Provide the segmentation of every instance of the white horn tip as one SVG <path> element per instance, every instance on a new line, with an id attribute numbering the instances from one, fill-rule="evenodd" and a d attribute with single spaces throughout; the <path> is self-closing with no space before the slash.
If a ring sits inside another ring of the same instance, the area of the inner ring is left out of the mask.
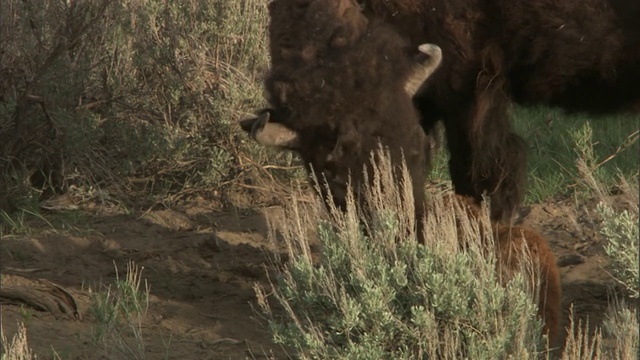
<path id="1" fill-rule="evenodd" d="M 441 48 L 438 46 L 434 44 L 426 43 L 427 44 L 422 44 L 418 46 L 419 51 L 423 53 L 432 57 L 440 57 L 441 55 Z"/>

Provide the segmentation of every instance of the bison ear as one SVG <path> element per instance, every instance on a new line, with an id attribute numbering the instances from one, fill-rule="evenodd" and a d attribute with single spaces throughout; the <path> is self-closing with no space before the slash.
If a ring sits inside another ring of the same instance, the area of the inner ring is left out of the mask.
<path id="1" fill-rule="evenodd" d="M 300 141 L 298 133 L 282 124 L 274 122 L 270 122 L 270 111 L 265 111 L 256 118 L 241 120 L 240 125 L 243 130 L 249 133 L 252 138 L 262 145 L 284 148 L 292 150 L 296 150 L 300 148 Z"/>
<path id="2" fill-rule="evenodd" d="M 405 91 L 412 96 L 419 90 L 422 85 L 440 65 L 442 58 L 441 48 L 436 45 L 426 43 L 428 44 L 423 44 L 418 47 L 419 53 L 416 57 L 417 64 L 414 66 L 405 83 Z"/>

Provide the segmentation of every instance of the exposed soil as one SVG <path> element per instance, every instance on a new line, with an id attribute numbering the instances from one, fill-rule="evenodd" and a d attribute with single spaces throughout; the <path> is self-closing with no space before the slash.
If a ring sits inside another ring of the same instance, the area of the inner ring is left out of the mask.
<path id="1" fill-rule="evenodd" d="M 9 339 L 16 331 L 18 322 L 26 322 L 29 344 L 41 359 L 53 358 L 53 349 L 63 359 L 133 358 L 119 355 L 116 350 L 103 348 L 92 341 L 97 322 L 89 309 L 91 291 L 116 280 L 115 264 L 123 277 L 128 259 L 145 268 L 142 274 L 149 284 L 151 293 L 148 312 L 142 324 L 147 359 L 235 359 L 288 358 L 287 351 L 272 343 L 264 322 L 255 310 L 254 283 L 267 283 L 264 266 L 279 248 L 268 239 L 268 221 L 276 223 L 282 219 L 282 208 L 276 206 L 260 209 L 219 211 L 201 201 L 179 211 L 174 209 L 159 209 L 132 215 L 110 215 L 98 212 L 51 212 L 51 218 L 66 218 L 71 228 L 54 230 L 48 225 L 27 235 L 4 236 L 0 243 L 3 290 L 24 289 L 20 302 L 3 300 L 1 311 L 3 332 Z M 547 236 L 561 266 L 565 315 L 571 303 L 578 318 L 589 317 L 590 324 L 599 324 L 603 318 L 615 283 L 603 268 L 608 261 L 603 249 L 603 242 L 589 213 L 593 206 L 566 202 L 531 206 L 523 209 L 521 220 Z M 36 310 L 48 308 L 37 300 L 43 296 L 51 300 L 49 311 Z"/>

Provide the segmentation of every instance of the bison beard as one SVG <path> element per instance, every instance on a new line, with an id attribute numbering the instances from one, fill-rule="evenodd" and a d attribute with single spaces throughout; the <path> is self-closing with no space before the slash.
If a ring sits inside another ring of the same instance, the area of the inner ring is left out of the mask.
<path id="1" fill-rule="evenodd" d="M 442 120 L 445 126 L 451 177 L 457 193 L 470 196 L 479 202 L 484 191 L 490 195 L 493 219 L 509 219 L 521 201 L 525 188 L 526 145 L 512 130 L 507 113 L 512 101 L 525 105 L 542 104 L 561 107 L 569 111 L 583 111 L 595 114 L 629 111 L 640 113 L 640 4 L 636 1 L 608 0 L 587 0 L 578 2 L 570 0 L 515 1 L 507 0 L 361 0 L 365 15 L 384 19 L 412 45 L 429 42 L 439 45 L 443 52 L 443 65 L 430 80 L 430 85 L 413 99 L 421 115 L 423 127 L 428 134 L 436 122 Z M 289 22 L 298 21 L 290 17 Z"/>

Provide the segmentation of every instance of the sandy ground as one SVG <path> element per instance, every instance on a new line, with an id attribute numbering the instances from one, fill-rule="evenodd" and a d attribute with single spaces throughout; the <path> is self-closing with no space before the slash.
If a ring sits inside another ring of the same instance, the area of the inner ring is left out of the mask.
<path id="1" fill-rule="evenodd" d="M 102 285 L 116 281 L 115 265 L 122 277 L 129 259 L 144 268 L 143 275 L 150 287 L 149 309 L 141 325 L 147 359 L 288 359 L 287 351 L 272 343 L 263 320 L 254 309 L 256 305 L 253 284 L 267 282 L 264 265 L 278 249 L 268 238 L 268 222 L 281 220 L 282 208 L 276 206 L 260 209 L 218 211 L 200 203 L 179 211 L 165 208 L 132 215 L 89 214 L 85 212 L 47 214 L 70 219 L 66 230 L 44 226 L 27 235 L 4 236 L 0 242 L 2 283 L 3 288 L 38 289 L 60 299 L 76 299 L 62 311 L 39 311 L 18 301 L 2 300 L 1 312 L 4 335 L 9 337 L 15 333 L 19 321 L 26 323 L 30 345 L 40 358 L 53 358 L 56 353 L 63 359 L 134 358 L 117 352 L 116 347 L 104 348 L 93 341 L 98 323 L 89 306 L 92 293 Z M 602 240 L 589 214 L 593 206 L 565 202 L 560 204 L 543 204 L 522 208 L 521 221 L 547 236 L 561 266 L 565 316 L 571 303 L 578 318 L 589 317 L 590 324 L 599 324 L 605 315 L 610 290 L 615 284 L 602 267 L 607 263 Z"/>

